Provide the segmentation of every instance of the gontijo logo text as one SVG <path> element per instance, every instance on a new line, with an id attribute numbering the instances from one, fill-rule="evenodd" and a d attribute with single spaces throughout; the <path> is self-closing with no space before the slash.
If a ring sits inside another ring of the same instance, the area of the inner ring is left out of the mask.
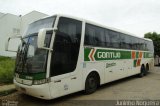
<path id="1" fill-rule="evenodd" d="M 98 58 L 116 58 L 114 59 L 119 58 L 121 57 L 121 53 L 119 52 L 98 52 L 97 55 Z"/>
<path id="2" fill-rule="evenodd" d="M 103 51 L 97 50 L 94 48 L 92 49 L 91 49 L 89 54 L 88 57 L 90 60 L 90 61 L 94 61 L 98 59 L 96 58 L 101 59 L 110 59 L 108 58 L 114 59 L 118 59 L 119 58 L 120 60 L 121 56 L 121 53 L 117 51 L 118 52 L 108 51 Z M 96 51 L 97 51 L 97 52 L 96 53 Z"/>
<path id="3" fill-rule="evenodd" d="M 129 51 L 125 51 L 113 50 L 109 50 L 99 49 L 91 48 L 93 49 L 89 48 L 85 48 L 84 54 L 85 52 L 84 60 L 87 61 L 92 61 L 107 60 L 122 59 L 127 59 L 131 58 L 130 52 Z"/>

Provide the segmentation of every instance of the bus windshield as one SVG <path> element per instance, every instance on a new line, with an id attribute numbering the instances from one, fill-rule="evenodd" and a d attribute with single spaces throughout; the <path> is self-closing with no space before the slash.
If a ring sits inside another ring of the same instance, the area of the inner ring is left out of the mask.
<path id="1" fill-rule="evenodd" d="M 47 55 L 48 54 L 47 50 L 39 49 L 37 46 L 38 31 L 42 28 L 49 28 L 53 27 L 55 19 L 55 17 L 48 17 L 50 18 L 43 19 L 35 22 L 29 25 L 28 30 L 26 33 L 26 37 L 23 38 L 23 42 L 20 45 L 18 49 L 17 56 L 15 71 L 17 72 L 28 73 L 35 73 L 44 72 L 46 71 L 46 67 Z M 49 46 L 50 38 L 51 40 L 52 32 L 48 33 L 47 38 L 48 45 L 46 46 Z"/>

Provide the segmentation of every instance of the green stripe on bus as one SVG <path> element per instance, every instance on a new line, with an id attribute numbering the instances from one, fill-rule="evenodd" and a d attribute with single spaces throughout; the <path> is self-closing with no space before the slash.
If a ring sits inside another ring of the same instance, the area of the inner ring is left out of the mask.
<path id="1" fill-rule="evenodd" d="M 153 53 L 148 52 L 144 52 L 144 53 L 143 57 L 146 58 L 153 58 L 154 57 Z"/>
<path id="2" fill-rule="evenodd" d="M 137 62 L 137 58 L 135 61 L 134 59 L 133 66 L 136 67 Z"/>
<path id="3" fill-rule="evenodd" d="M 36 80 L 45 79 L 46 77 L 46 73 L 38 73 L 28 74 L 30 75 L 26 74 L 16 73 L 14 73 L 19 75 L 19 78 L 30 80 Z"/>
<path id="4" fill-rule="evenodd" d="M 136 58 L 140 57 L 139 56 L 139 52 L 136 52 Z"/>
<path id="5" fill-rule="evenodd" d="M 85 48 L 84 51 L 84 61 L 90 61 L 89 56 L 90 50 L 91 52 L 91 48 Z"/>
<path id="6" fill-rule="evenodd" d="M 108 60 L 112 60 L 125 59 L 131 59 L 132 57 L 132 51 L 134 51 L 134 50 L 128 51 L 118 50 L 114 50 L 100 49 L 92 50 L 95 48 L 84 48 L 84 61 L 93 61 L 94 58 L 94 61 Z M 153 53 L 147 52 L 141 52 L 143 53 L 143 57 L 140 56 L 140 51 L 135 51 L 136 53 L 135 59 L 136 58 L 153 58 Z"/>

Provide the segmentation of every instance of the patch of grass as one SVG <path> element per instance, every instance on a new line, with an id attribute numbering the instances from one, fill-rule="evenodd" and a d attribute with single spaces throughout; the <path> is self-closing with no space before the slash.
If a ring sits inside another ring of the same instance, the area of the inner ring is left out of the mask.
<path id="1" fill-rule="evenodd" d="M 13 93 L 17 91 L 16 89 L 11 89 L 6 91 L 0 92 L 0 97 L 3 96 L 5 96 L 9 94 Z"/>
<path id="2" fill-rule="evenodd" d="M 0 56 L 0 83 L 12 83 L 13 81 L 13 73 L 15 65 L 15 60 L 9 57 L 4 57 Z"/>

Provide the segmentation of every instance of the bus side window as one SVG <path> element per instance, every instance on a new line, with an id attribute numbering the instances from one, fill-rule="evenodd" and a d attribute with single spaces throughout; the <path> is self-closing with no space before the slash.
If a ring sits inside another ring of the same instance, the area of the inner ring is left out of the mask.
<path id="1" fill-rule="evenodd" d="M 87 45 L 96 46 L 101 47 L 105 47 L 105 38 L 104 29 L 100 27 L 94 25 L 88 24 L 86 24 L 85 37 L 85 39 L 84 44 Z"/>
<path id="2" fill-rule="evenodd" d="M 128 40 L 129 46 L 128 44 L 129 48 L 127 49 L 131 49 L 133 45 L 132 42 L 132 38 L 129 34 L 128 36 Z"/>
<path id="3" fill-rule="evenodd" d="M 138 42 L 137 43 L 137 50 L 141 50 L 141 40 L 137 38 L 136 38 Z"/>
<path id="4" fill-rule="evenodd" d="M 109 30 L 105 30 L 105 43 L 106 47 L 111 47 L 110 38 L 109 34 Z"/>
<path id="5" fill-rule="evenodd" d="M 149 41 L 147 43 L 147 49 L 151 52 L 152 52 L 153 54 L 154 50 L 153 42 Z"/>
<path id="6" fill-rule="evenodd" d="M 98 27 L 96 27 L 96 33 L 97 45 L 95 46 L 105 47 L 105 36 L 104 31 L 106 31 L 102 28 Z"/>
<path id="7" fill-rule="evenodd" d="M 114 31 L 110 30 L 109 33 L 110 38 L 112 47 L 115 48 L 120 48 L 120 39 L 119 41 L 120 37 L 119 39 L 119 33 L 118 33 Z"/>
<path id="8" fill-rule="evenodd" d="M 95 46 L 97 42 L 96 43 L 95 35 L 96 37 L 95 28 L 94 27 L 88 24 L 86 24 L 85 37 L 84 44 L 87 45 L 94 45 Z"/>
<path id="9" fill-rule="evenodd" d="M 126 42 L 125 35 L 124 34 L 120 34 L 120 46 L 122 49 L 126 49 Z"/>
<path id="10" fill-rule="evenodd" d="M 138 42 L 136 38 L 132 37 L 132 49 L 137 50 L 137 44 Z"/>
<path id="11" fill-rule="evenodd" d="M 147 51 L 148 50 L 147 45 L 147 41 L 145 41 L 144 45 L 144 49 Z"/>
<path id="12" fill-rule="evenodd" d="M 125 37 L 126 49 L 131 49 L 132 47 L 132 39 L 129 35 L 125 35 Z"/>
<path id="13" fill-rule="evenodd" d="M 140 45 L 139 43 L 140 50 L 144 50 L 144 45 L 143 47 L 144 43 L 144 40 L 140 40 Z"/>

